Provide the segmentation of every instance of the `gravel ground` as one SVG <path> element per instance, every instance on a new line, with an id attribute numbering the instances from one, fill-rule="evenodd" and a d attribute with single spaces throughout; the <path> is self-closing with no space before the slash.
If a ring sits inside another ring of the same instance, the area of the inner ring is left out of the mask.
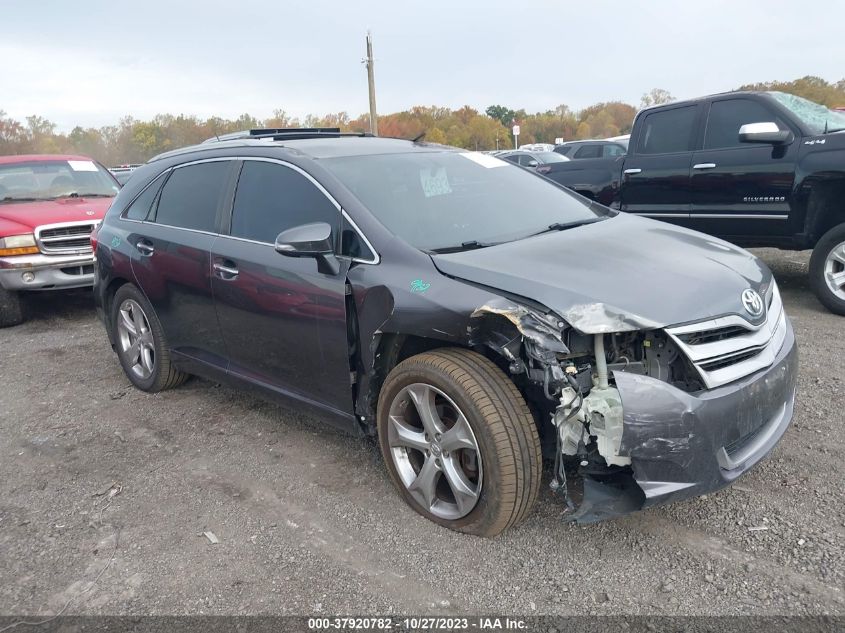
<path id="1" fill-rule="evenodd" d="M 845 524 L 843 404 L 843 318 L 827 313 L 811 294 L 805 278 L 808 254 L 759 250 L 776 274 L 801 347 L 800 392 L 794 423 L 771 457 L 731 488 L 712 495 L 596 525 L 579 527 L 561 521 L 561 507 L 548 490 L 549 470 L 535 512 L 524 524 L 492 541 L 449 532 L 415 515 L 392 490 L 374 442 L 346 437 L 322 426 L 320 421 L 196 378 L 177 390 L 150 396 L 133 389 L 123 374 L 85 292 L 41 295 L 28 300 L 30 318 L 24 325 L 0 331 L 0 614 L 52 614 L 66 606 L 70 614 L 335 614 L 339 613 L 688 614 L 845 614 L 843 547 Z M 214 545 L 202 534 L 209 530 L 220 540 Z"/>

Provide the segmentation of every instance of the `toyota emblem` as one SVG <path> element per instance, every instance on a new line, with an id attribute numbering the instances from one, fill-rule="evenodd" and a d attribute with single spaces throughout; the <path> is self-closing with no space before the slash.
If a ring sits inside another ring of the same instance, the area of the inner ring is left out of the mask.
<path id="1" fill-rule="evenodd" d="M 764 305 L 762 297 L 754 289 L 745 289 L 741 296 L 742 303 L 747 312 L 753 317 L 758 317 L 762 315 L 764 310 Z"/>
<path id="2" fill-rule="evenodd" d="M 95 215 L 95 211 L 91 210 L 84 211 L 87 216 L 91 216 Z"/>

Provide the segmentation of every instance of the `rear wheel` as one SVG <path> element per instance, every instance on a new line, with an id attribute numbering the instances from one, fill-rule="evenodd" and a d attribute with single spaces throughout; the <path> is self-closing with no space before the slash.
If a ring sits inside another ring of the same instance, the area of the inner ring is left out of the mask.
<path id="1" fill-rule="evenodd" d="M 831 311 L 840 315 L 845 315 L 845 224 L 841 224 L 827 231 L 814 248 L 810 262 L 810 284 L 821 303 Z"/>
<path id="2" fill-rule="evenodd" d="M 171 363 L 169 349 L 160 323 L 152 307 L 138 288 L 131 284 L 125 284 L 118 289 L 113 299 L 111 320 L 116 350 L 118 357 L 126 375 L 137 388 L 149 392 L 156 392 L 178 386 L 187 379 L 188 375 L 174 368 Z"/>
<path id="3" fill-rule="evenodd" d="M 472 351 L 454 348 L 431 351 L 405 360 L 390 373 L 380 393 L 378 409 L 378 427 L 381 450 L 391 478 L 406 502 L 420 514 L 439 524 L 458 531 L 491 537 L 520 522 L 529 514 L 538 493 L 542 465 L 539 440 L 533 418 L 521 394 L 505 374 L 487 358 Z"/>
<path id="4" fill-rule="evenodd" d="M 7 290 L 0 286 L 0 327 L 7 327 L 19 324 L 23 321 L 23 316 L 20 298 L 18 292 Z"/>

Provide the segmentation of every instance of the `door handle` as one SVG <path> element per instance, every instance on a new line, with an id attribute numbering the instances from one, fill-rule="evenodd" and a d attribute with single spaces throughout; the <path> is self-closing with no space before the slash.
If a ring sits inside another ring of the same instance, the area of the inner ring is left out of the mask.
<path id="1" fill-rule="evenodd" d="M 625 169 L 623 173 L 626 175 L 633 175 L 638 174 L 642 172 L 642 169 L 638 168 L 628 168 L 630 169 Z"/>
<path id="2" fill-rule="evenodd" d="M 718 166 L 714 163 L 701 163 L 693 165 L 693 169 L 701 170 L 706 169 L 712 169 Z"/>
<path id="3" fill-rule="evenodd" d="M 141 238 L 136 244 L 137 250 L 143 255 L 148 256 L 153 254 L 155 249 L 152 244 L 147 241 Z"/>
<path id="4" fill-rule="evenodd" d="M 215 262 L 213 268 L 218 277 L 224 280 L 233 280 L 238 276 L 239 272 L 238 268 L 233 265 L 225 265 L 221 263 Z"/>

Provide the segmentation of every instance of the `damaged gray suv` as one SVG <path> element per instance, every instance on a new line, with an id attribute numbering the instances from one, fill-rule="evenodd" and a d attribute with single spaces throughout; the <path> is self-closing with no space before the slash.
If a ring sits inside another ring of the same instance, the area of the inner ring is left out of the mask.
<path id="1" fill-rule="evenodd" d="M 97 257 L 95 298 L 110 341 L 128 378 L 141 390 L 155 392 L 181 384 L 191 373 L 257 390 L 360 436 L 377 436 L 389 475 L 403 499 L 421 515 L 451 529 L 491 537 L 525 519 L 538 495 L 544 457 L 554 464 L 551 482 L 567 518 L 588 523 L 725 487 L 768 455 L 792 419 L 798 361 L 794 335 L 770 270 L 753 255 L 720 240 L 659 222 L 616 213 L 516 166 L 488 155 L 435 145 L 312 129 L 248 131 L 159 156 L 137 170 L 119 194 L 93 239 Z"/>

